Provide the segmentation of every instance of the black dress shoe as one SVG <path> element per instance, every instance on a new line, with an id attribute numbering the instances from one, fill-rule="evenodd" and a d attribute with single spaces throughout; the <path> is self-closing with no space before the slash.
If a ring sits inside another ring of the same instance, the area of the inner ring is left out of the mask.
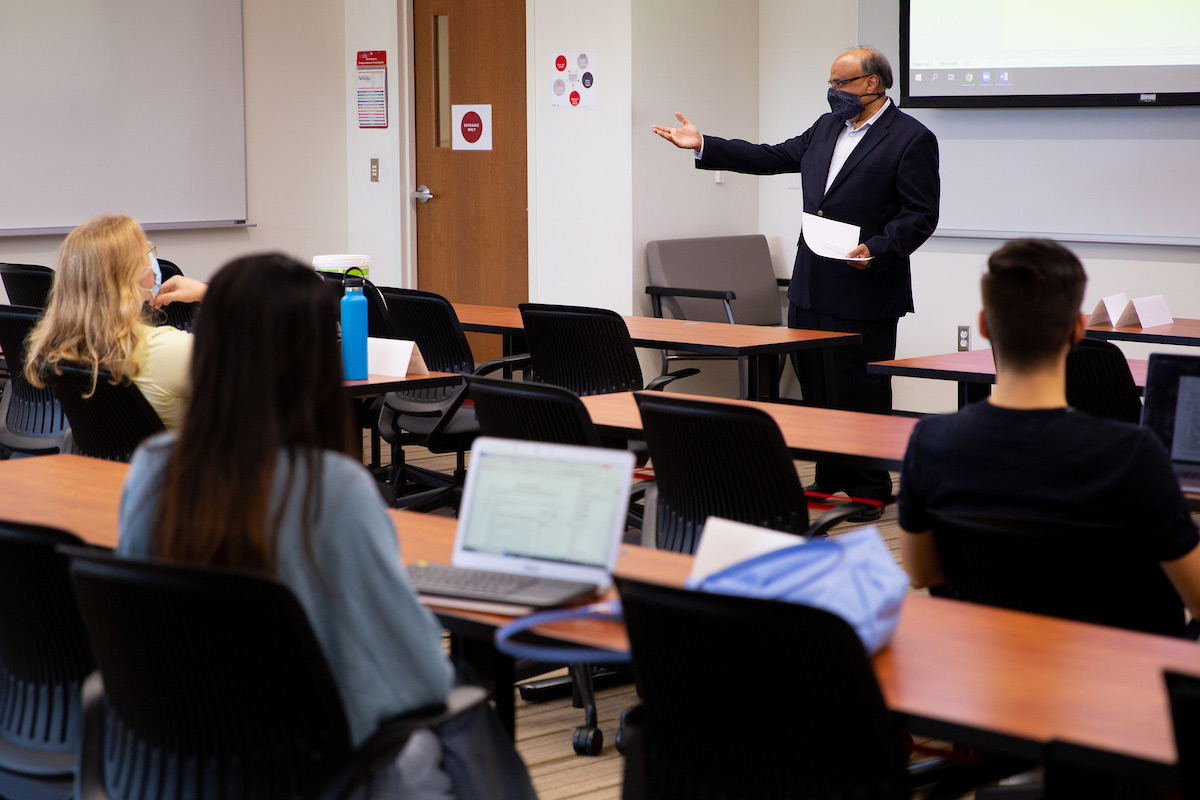
<path id="1" fill-rule="evenodd" d="M 867 507 L 862 510 L 850 515 L 846 517 L 846 522 L 858 523 L 875 521 L 880 519 L 884 513 L 885 507 L 881 505 L 877 507 Z"/>
<path id="2" fill-rule="evenodd" d="M 803 490 L 806 493 L 813 493 L 823 495 L 833 495 L 840 491 L 845 491 L 840 489 L 831 489 L 820 485 L 815 482 L 804 487 Z"/>

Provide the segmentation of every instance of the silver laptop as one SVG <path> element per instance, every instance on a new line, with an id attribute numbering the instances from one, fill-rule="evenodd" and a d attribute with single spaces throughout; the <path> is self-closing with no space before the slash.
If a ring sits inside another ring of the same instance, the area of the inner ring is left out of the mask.
<path id="1" fill-rule="evenodd" d="M 1200 494 L 1200 356 L 1154 353 L 1149 358 L 1142 423 L 1157 434 L 1170 453 L 1175 471 L 1184 492 Z"/>
<path id="2" fill-rule="evenodd" d="M 483 437 L 475 440 L 460 510 L 451 565 L 419 563 L 409 566 L 409 575 L 419 595 L 435 605 L 511 613 L 566 604 L 593 597 L 608 589 L 626 525 L 634 456 L 627 451 Z"/>

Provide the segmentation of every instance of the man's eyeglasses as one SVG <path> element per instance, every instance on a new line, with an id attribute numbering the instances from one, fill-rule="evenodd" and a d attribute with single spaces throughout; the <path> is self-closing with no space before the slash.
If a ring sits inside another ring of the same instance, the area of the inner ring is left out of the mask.
<path id="1" fill-rule="evenodd" d="M 871 76 L 867 75 L 862 75 L 851 78 L 841 79 L 833 79 L 828 81 L 828 85 L 835 90 L 840 89 L 843 85 Z"/>

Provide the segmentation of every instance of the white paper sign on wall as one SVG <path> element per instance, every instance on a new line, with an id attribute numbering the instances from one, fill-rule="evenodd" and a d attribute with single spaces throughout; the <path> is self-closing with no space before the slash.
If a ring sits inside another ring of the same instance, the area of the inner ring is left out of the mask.
<path id="1" fill-rule="evenodd" d="M 452 150 L 492 150 L 492 127 L 491 105 L 451 105 Z"/>
<path id="2" fill-rule="evenodd" d="M 596 79 L 596 51 L 564 51 L 551 52 L 551 73 L 550 100 L 552 108 L 594 108 L 598 106 Z"/>

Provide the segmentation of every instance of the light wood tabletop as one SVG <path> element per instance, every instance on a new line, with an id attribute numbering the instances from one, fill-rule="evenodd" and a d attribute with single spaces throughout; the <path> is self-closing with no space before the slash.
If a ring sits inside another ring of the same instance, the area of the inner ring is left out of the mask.
<path id="1" fill-rule="evenodd" d="M 898 470 L 902 463 L 907 444 L 917 420 L 911 417 L 893 416 L 784 404 L 670 393 L 674 396 L 706 401 L 747 405 L 763 410 L 776 421 L 794 458 L 880 469 Z M 606 432 L 631 439 L 643 439 L 642 423 L 633 392 L 589 396 L 581 398 L 593 422 Z"/>
<path id="2" fill-rule="evenodd" d="M 721 356 L 749 358 L 748 394 L 752 399 L 777 400 L 781 371 L 778 357 L 806 349 L 851 344 L 860 341 L 860 334 L 634 316 L 624 316 L 634 346 Z M 524 330 L 519 308 L 462 304 L 453 304 L 463 330 L 499 334 L 504 337 L 504 355 L 514 354 L 513 337 L 520 336 Z"/>
<path id="3" fill-rule="evenodd" d="M 1162 670 L 1171 669 L 1200 674 L 1200 643 L 916 595 L 909 595 L 893 643 L 874 659 L 876 672 L 887 701 L 912 732 L 949 738 L 1016 756 L 1039 758 L 1045 745 L 1056 738 L 1095 749 L 1115 769 L 1163 783 L 1175 782 L 1175 753 Z M 65 527 L 93 544 L 114 545 L 119 495 L 126 466 L 67 454 L 0 462 L 0 518 Z M 453 519 L 402 511 L 392 511 L 405 560 L 449 561 L 455 524 Z M 681 586 L 691 568 L 691 556 L 624 546 L 616 569 L 621 576 Z M 548 638 L 617 649 L 628 647 L 621 625 L 591 620 L 558 624 L 539 631 Z M 488 631 L 507 618 L 467 611 L 437 609 L 444 620 L 453 617 Z"/>
<path id="4" fill-rule="evenodd" d="M 975 350 L 874 362 L 868 364 L 868 372 L 895 376 L 953 380 L 962 383 L 994 383 L 996 370 L 993 355 L 990 349 Z M 1136 386 L 1144 388 L 1149 361 L 1142 359 L 1127 359 Z"/>
<path id="5" fill-rule="evenodd" d="M 1200 345 L 1200 319 L 1175 319 L 1172 323 L 1144 328 L 1138 327 L 1088 326 L 1086 335 L 1091 338 L 1191 346 Z"/>
<path id="6" fill-rule="evenodd" d="M 391 376 L 387 375 L 371 374 L 364 380 L 344 380 L 343 385 L 352 398 L 361 398 L 372 397 L 403 389 L 434 388 L 459 384 L 463 379 L 461 375 L 453 373 L 430 372 L 424 375 Z"/>

